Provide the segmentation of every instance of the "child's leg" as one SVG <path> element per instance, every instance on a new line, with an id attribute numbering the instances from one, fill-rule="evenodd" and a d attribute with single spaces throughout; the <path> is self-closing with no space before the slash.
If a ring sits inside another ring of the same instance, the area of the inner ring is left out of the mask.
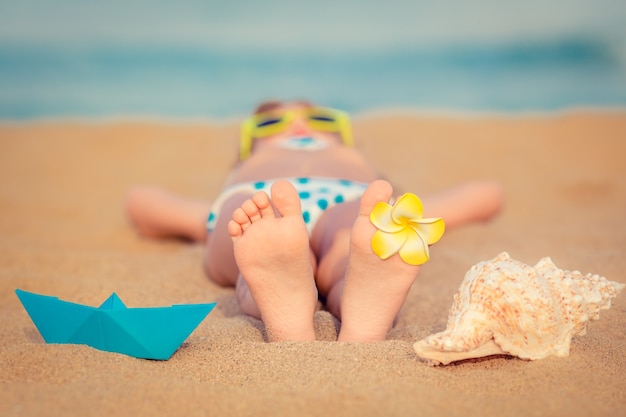
<path id="1" fill-rule="evenodd" d="M 212 204 L 208 201 L 184 199 L 159 188 L 149 186 L 133 187 L 126 196 L 125 207 L 126 213 L 130 220 L 140 233 L 146 236 L 158 238 L 174 237 L 187 239 L 198 242 L 204 242 L 206 235 L 206 221 Z"/>
<path id="2" fill-rule="evenodd" d="M 423 200 L 424 210 L 425 217 L 440 217 L 444 219 L 447 230 L 469 223 L 489 220 L 495 216 L 502 208 L 503 204 L 503 191 L 502 187 L 499 183 L 492 181 L 475 181 L 465 183 L 445 191 L 430 196 L 426 196 Z"/>
<path id="3" fill-rule="evenodd" d="M 299 196 L 295 188 L 288 181 L 278 181 L 271 188 L 272 195 L 271 202 L 266 193 L 261 192 L 242 203 L 240 208 L 234 211 L 228 230 L 233 242 L 235 259 L 267 330 L 270 340 L 289 340 L 296 341 L 315 340 L 313 319 L 317 303 L 317 291 L 314 279 L 314 268 L 309 247 L 309 235 L 303 219 Z M 241 307 L 249 314 L 254 314 L 249 304 Z M 238 294 L 238 299 L 245 302 L 247 293 Z"/>

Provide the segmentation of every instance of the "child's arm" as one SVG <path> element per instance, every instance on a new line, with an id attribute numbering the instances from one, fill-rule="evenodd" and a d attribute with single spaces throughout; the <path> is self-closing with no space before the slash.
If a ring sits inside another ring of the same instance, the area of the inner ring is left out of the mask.
<path id="1" fill-rule="evenodd" d="M 159 238 L 181 238 L 203 243 L 206 239 L 206 223 L 211 207 L 211 201 L 186 199 L 159 188 L 151 186 L 136 186 L 129 191 L 125 200 L 125 211 L 130 221 L 140 234 L 148 237 Z"/>

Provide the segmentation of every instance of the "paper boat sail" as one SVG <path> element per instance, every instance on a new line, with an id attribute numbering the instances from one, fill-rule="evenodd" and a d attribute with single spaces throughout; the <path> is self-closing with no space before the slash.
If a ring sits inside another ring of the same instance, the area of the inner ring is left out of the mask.
<path id="1" fill-rule="evenodd" d="M 84 344 L 100 350 L 120 353 L 139 358 L 162 360 L 167 360 L 211 311 L 216 303 L 204 304 L 175 305 L 168 307 L 140 308 L 127 308 L 114 292 L 99 308 L 59 300 L 57 297 L 36 294 L 17 289 L 16 294 L 45 341 L 49 343 L 70 344 Z"/>

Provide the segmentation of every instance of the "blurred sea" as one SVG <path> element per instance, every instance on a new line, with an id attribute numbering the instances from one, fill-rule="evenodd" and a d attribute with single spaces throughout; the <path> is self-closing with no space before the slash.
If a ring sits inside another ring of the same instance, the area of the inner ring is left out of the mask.
<path id="1" fill-rule="evenodd" d="M 261 100 L 269 98 L 306 98 L 355 113 L 385 109 L 413 109 L 430 111 L 497 112 L 551 111 L 575 107 L 626 107 L 626 4 L 610 0 L 582 1 L 532 2 L 522 6 L 486 0 L 466 5 L 458 0 L 434 7 L 430 2 L 393 0 L 388 3 L 324 1 L 298 6 L 288 0 L 269 0 L 262 3 L 235 1 L 227 3 L 186 1 L 168 3 L 161 1 L 91 3 L 68 0 L 53 2 L 34 0 L 16 2 L 0 0 L 0 119 L 30 119 L 56 117 L 104 117 L 229 118 L 246 114 Z"/>

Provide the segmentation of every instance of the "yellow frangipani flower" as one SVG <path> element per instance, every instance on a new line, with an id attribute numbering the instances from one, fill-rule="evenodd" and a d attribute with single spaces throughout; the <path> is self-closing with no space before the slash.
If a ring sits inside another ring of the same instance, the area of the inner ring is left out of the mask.
<path id="1" fill-rule="evenodd" d="M 384 202 L 380 202 L 375 206 L 370 215 L 371 222 L 378 229 L 372 239 L 372 250 L 382 259 L 386 259 L 397 253 L 403 261 L 411 265 L 421 265 L 429 260 L 429 246 L 437 242 L 445 232 L 445 224 L 442 218 L 423 218 L 423 208 L 421 200 L 414 194 L 408 193 L 401 196 L 392 206 Z"/>

